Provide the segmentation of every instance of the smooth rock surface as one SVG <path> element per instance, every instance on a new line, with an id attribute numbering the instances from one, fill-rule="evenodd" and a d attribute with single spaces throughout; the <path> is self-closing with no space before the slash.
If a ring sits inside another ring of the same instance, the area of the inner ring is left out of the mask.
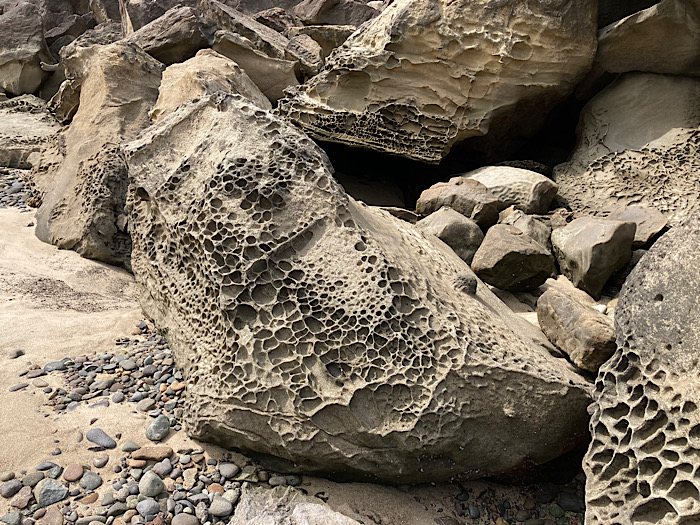
<path id="1" fill-rule="evenodd" d="M 610 219 L 636 223 L 636 230 L 633 244 L 633 248 L 639 248 L 644 246 L 662 231 L 666 226 L 668 221 L 662 213 L 655 209 L 643 206 L 629 206 L 609 214 L 608 219 Z"/>
<path id="2" fill-rule="evenodd" d="M 464 174 L 463 176 L 482 183 L 506 206 L 512 206 L 529 214 L 542 214 L 547 212 L 557 192 L 557 185 L 548 178 L 534 171 L 508 166 L 487 166 Z"/>
<path id="3" fill-rule="evenodd" d="M 423 191 L 416 204 L 416 213 L 427 216 L 443 207 L 449 207 L 477 223 L 484 231 L 497 222 L 498 218 L 498 213 L 504 206 L 493 193 L 488 190 L 485 186 L 477 181 L 463 177 L 453 177 L 447 182 L 440 182 Z"/>
<path id="4" fill-rule="evenodd" d="M 527 214 L 519 210 L 515 210 L 502 220 L 501 219 L 500 223 L 514 226 L 534 240 L 539 244 L 551 251 L 551 234 L 552 230 L 551 226 L 538 218 Z"/>
<path id="5" fill-rule="evenodd" d="M 416 228 L 426 234 L 434 235 L 451 247 L 459 257 L 468 264 L 472 262 L 474 255 L 484 239 L 484 235 L 477 223 L 452 209 L 448 207 L 443 207 L 416 223 Z"/>

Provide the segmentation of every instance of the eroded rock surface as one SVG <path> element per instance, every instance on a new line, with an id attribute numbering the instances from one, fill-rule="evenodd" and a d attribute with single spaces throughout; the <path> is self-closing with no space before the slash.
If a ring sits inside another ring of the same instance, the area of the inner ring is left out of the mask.
<path id="1" fill-rule="evenodd" d="M 234 95 L 218 95 L 187 103 L 124 148 L 132 181 L 128 202 L 133 247 L 132 261 L 145 312 L 167 331 L 177 363 L 189 380 L 184 425 L 193 437 L 284 459 L 287 469 L 371 477 L 388 481 L 424 482 L 458 476 L 474 478 L 550 459 L 575 444 L 586 425 L 587 383 L 553 353 L 540 330 L 509 311 L 482 283 L 467 293 L 461 283 L 477 281 L 466 264 L 444 244 L 427 242 L 411 225 L 349 199 L 335 181 L 326 155 L 309 139 L 286 122 Z"/>
<path id="2" fill-rule="evenodd" d="M 617 350 L 612 359 L 601 368 L 596 385 L 595 401 L 592 407 L 591 431 L 593 439 L 584 462 L 587 478 L 586 491 L 587 505 L 586 524 L 628 523 L 694 523 L 700 515 L 700 483 L 697 476 L 700 451 L 698 411 L 699 404 L 697 355 L 700 348 L 700 280 L 697 269 L 700 265 L 700 212 L 695 211 L 687 220 L 664 235 L 649 251 L 629 276 L 620 296 L 615 315 Z"/>
<path id="3" fill-rule="evenodd" d="M 0 100 L 0 150 L 0 166 L 7 167 L 25 169 L 31 168 L 31 155 L 39 152 L 49 137 L 60 130 L 60 126 L 49 112 L 44 101 L 30 94 L 4 101 Z"/>
<path id="4" fill-rule="evenodd" d="M 397 0 L 354 34 L 329 58 L 323 71 L 280 103 L 279 111 L 318 138 L 436 163 L 459 141 L 496 132 L 509 136 L 533 134 L 553 104 L 568 94 L 591 66 L 596 46 L 595 7 L 592 1 L 568 2 L 549 0 L 535 4 L 511 1 L 502 2 L 496 7 L 489 1 Z M 522 106 L 527 106 L 527 119 L 522 119 Z"/>

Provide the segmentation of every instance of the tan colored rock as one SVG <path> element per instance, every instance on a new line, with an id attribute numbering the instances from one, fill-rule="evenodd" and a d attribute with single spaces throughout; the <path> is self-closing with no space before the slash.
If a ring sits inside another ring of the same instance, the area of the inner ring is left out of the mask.
<path id="1" fill-rule="evenodd" d="M 468 264 L 472 262 L 474 255 L 484 239 L 484 235 L 477 223 L 452 209 L 448 207 L 443 207 L 416 223 L 416 228 L 426 234 L 434 235 L 451 247 L 459 257 Z"/>
<path id="2" fill-rule="evenodd" d="M 700 4 L 695 0 L 663 0 L 655 5 L 627 17 L 600 30 L 597 60 L 605 71 L 616 73 L 635 71 L 674 75 L 700 75 Z"/>
<path id="3" fill-rule="evenodd" d="M 666 216 L 672 224 L 683 218 L 700 203 L 696 174 L 700 171 L 700 113 L 696 110 L 700 102 L 700 79 L 688 77 L 655 75 L 646 73 L 629 73 L 623 75 L 586 105 L 581 114 L 578 131 L 578 143 L 570 161 L 555 167 L 554 178 L 559 187 L 559 197 L 579 215 L 585 214 L 606 216 L 622 207 L 632 204 L 655 208 Z"/>
<path id="4" fill-rule="evenodd" d="M 655 209 L 642 206 L 628 206 L 610 214 L 609 219 L 636 223 L 636 230 L 633 244 L 633 248 L 639 248 L 644 246 L 661 232 L 667 225 L 668 221 L 664 215 Z"/>
<path id="5" fill-rule="evenodd" d="M 480 182 L 462 177 L 453 177 L 447 182 L 438 183 L 423 191 L 416 204 L 416 212 L 422 215 L 428 215 L 446 206 L 451 208 L 474 221 L 484 230 L 497 223 L 499 211 L 503 206 L 496 196 L 492 193 Z"/>
<path id="6" fill-rule="evenodd" d="M 303 0 L 292 9 L 293 13 L 302 20 L 304 24 L 309 25 L 327 24 L 330 25 L 349 25 L 357 27 L 378 15 L 379 11 L 363 2 L 356 0 Z"/>
<path id="7" fill-rule="evenodd" d="M 162 461 L 163 459 L 171 457 L 173 454 L 173 448 L 166 446 L 144 446 L 132 453 L 132 458 L 136 460 Z"/>
<path id="8" fill-rule="evenodd" d="M 479 284 L 466 264 L 443 243 L 427 239 L 408 224 L 348 198 L 335 180 L 326 154 L 296 128 L 236 95 L 215 95 L 185 104 L 124 147 L 132 181 L 128 205 L 133 246 L 132 263 L 146 314 L 167 331 L 177 365 L 183 369 L 188 383 L 183 424 L 192 437 L 279 458 L 280 471 L 337 472 L 408 482 L 448 479 L 453 476 L 478 477 L 548 460 L 566 450 L 585 434 L 588 384 L 566 363 L 549 355 L 554 350 L 539 329 L 514 314 L 483 285 L 464 290 L 464 283 Z"/>
<path id="9" fill-rule="evenodd" d="M 455 143 L 495 133 L 503 143 L 517 136 L 529 136 L 538 129 L 549 109 L 570 91 L 591 67 L 596 45 L 595 2 L 588 0 L 563 4 L 553 0 L 535 3 L 508 1 L 495 8 L 489 1 L 397 0 L 350 37 L 328 61 L 322 73 L 292 92 L 280 105 L 279 111 L 315 137 L 437 164 Z"/>
<path id="10" fill-rule="evenodd" d="M 56 155 L 47 171 L 37 175 L 36 185 L 46 193 L 42 207 L 37 212 L 37 236 L 42 240 L 64 249 L 73 249 L 83 256 L 118 265 L 129 266 L 130 240 L 125 228 L 124 202 L 127 180 L 126 168 L 118 149 L 120 143 L 137 135 L 139 131 L 150 124 L 148 112 L 156 101 L 163 66 L 140 49 L 132 45 L 118 42 L 110 45 L 79 48 L 64 61 L 70 77 L 80 78 L 80 105 L 72 123 L 63 134 L 58 148 L 64 156 Z"/>
<path id="11" fill-rule="evenodd" d="M 270 102 L 247 75 L 236 63 L 212 50 L 200 50 L 196 56 L 182 63 L 170 66 L 164 71 L 157 102 L 150 113 L 151 120 L 156 122 L 161 120 L 178 106 L 188 100 L 220 91 L 239 94 L 247 98 L 263 109 L 271 109 Z"/>
<path id="12" fill-rule="evenodd" d="M 295 36 L 304 35 L 309 36 L 321 46 L 324 60 L 335 49 L 344 43 L 347 39 L 357 28 L 353 26 L 341 25 L 342 26 L 330 25 L 314 25 L 310 26 L 300 27 L 289 29 L 285 34 L 292 40 Z"/>
<path id="13" fill-rule="evenodd" d="M 28 169 L 32 167 L 32 163 L 37 161 L 39 156 L 37 155 L 50 137 L 62 129 L 48 110 L 45 101 L 31 95 L 25 95 L 4 101 L 0 100 L 0 162 L 0 166 L 13 168 Z"/>
<path id="14" fill-rule="evenodd" d="M 516 210 L 499 222 L 514 226 L 534 240 L 539 244 L 548 250 L 552 250 L 551 239 L 551 234 L 552 230 L 551 226 L 539 218 L 527 214 L 520 210 Z"/>

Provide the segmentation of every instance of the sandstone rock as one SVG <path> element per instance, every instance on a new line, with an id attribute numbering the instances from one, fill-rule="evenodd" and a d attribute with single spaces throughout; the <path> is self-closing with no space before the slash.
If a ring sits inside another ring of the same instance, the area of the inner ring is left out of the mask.
<path id="1" fill-rule="evenodd" d="M 541 125 L 549 109 L 570 91 L 590 68 L 596 48 L 595 3 L 589 0 L 566 4 L 549 0 L 535 4 L 508 1 L 493 9 L 488 1 L 397 0 L 354 34 L 329 58 L 323 72 L 302 86 L 291 91 L 289 98 L 280 102 L 279 112 L 319 139 L 371 149 L 437 164 L 453 145 L 472 137 L 497 135 L 501 146 L 515 143 L 515 138 L 532 135 Z"/>
<path id="2" fill-rule="evenodd" d="M 500 222 L 503 224 L 512 225 L 527 235 L 543 247 L 551 251 L 552 247 L 551 242 L 551 236 L 552 228 L 542 220 L 527 214 L 520 210 L 516 210 Z"/>
<path id="3" fill-rule="evenodd" d="M 599 27 L 605 27 L 612 23 L 627 17 L 635 13 L 648 8 L 659 2 L 661 0 L 599 0 L 599 9 L 598 13 L 599 21 Z"/>
<path id="4" fill-rule="evenodd" d="M 372 206 L 404 208 L 406 204 L 405 203 L 403 191 L 394 182 L 387 180 L 354 177 L 348 176 L 335 171 L 334 177 L 341 185 L 347 194 L 356 200 L 360 201 Z"/>
<path id="5" fill-rule="evenodd" d="M 596 524 L 623 523 L 689 523 L 696 520 L 700 507 L 696 494 L 700 494 L 700 482 L 693 474 L 700 448 L 697 441 L 699 396 L 697 354 L 700 347 L 700 278 L 698 272 L 700 265 L 700 212 L 695 211 L 688 219 L 662 236 L 632 272 L 621 293 L 615 315 L 617 350 L 612 359 L 602 366 L 598 376 L 590 426 L 593 440 L 584 461 L 586 476 L 586 523 Z"/>
<path id="6" fill-rule="evenodd" d="M 20 1 L 6 5 L 0 16 L 0 88 L 9 93 L 16 95 L 35 93 L 48 75 L 40 66 L 41 62 L 54 63 L 44 40 L 40 6 L 30 1 Z"/>
<path id="7" fill-rule="evenodd" d="M 208 49 L 199 51 L 196 56 L 180 64 L 173 64 L 164 71 L 159 90 L 159 97 L 149 116 L 155 122 L 161 120 L 179 105 L 188 100 L 220 91 L 239 94 L 247 98 L 263 109 L 271 109 L 270 102 L 247 75 L 240 69 L 236 63 L 212 50 Z"/>
<path id="8" fill-rule="evenodd" d="M 564 227 L 554 230 L 551 237 L 553 248 L 563 274 L 569 278 L 573 284 L 596 298 L 600 297 L 601 292 L 608 279 L 628 262 L 631 256 L 636 227 L 635 223 L 588 217 L 576 219 Z"/>
<path id="9" fill-rule="evenodd" d="M 633 244 L 633 248 L 638 248 L 644 246 L 664 229 L 668 222 L 664 215 L 655 209 L 642 206 L 628 206 L 609 215 L 609 219 L 631 222 L 636 224 L 635 238 Z"/>
<path id="10" fill-rule="evenodd" d="M 663 0 L 655 5 L 608 26 L 600 31 L 597 60 L 605 71 L 616 73 L 635 71 L 674 75 L 700 75 L 700 4 L 695 0 Z"/>
<path id="11" fill-rule="evenodd" d="M 280 8 L 289 11 L 302 0 L 225 0 L 225 4 L 245 14 L 250 16 L 263 11 L 275 8 Z"/>
<path id="12" fill-rule="evenodd" d="M 79 49 L 64 61 L 71 76 L 81 79 L 80 105 L 71 125 L 62 136 L 65 158 L 39 177 L 36 182 L 39 189 L 46 192 L 43 205 L 37 213 L 37 237 L 63 249 L 72 249 L 85 257 L 129 267 L 130 240 L 125 228 L 126 217 L 124 213 L 125 193 L 128 182 L 125 165 L 117 147 L 122 141 L 135 137 L 139 131 L 149 125 L 148 112 L 156 101 L 163 66 L 134 45 L 119 43 Z"/>
<path id="13" fill-rule="evenodd" d="M 572 297 L 553 288 L 551 288 L 540 296 L 537 303 L 537 316 L 539 324 L 545 334 L 557 347 L 567 354 L 575 365 L 583 369 L 596 373 L 601 365 L 611 357 L 616 349 L 614 327 L 611 319 L 590 306 L 582 304 Z"/>
<path id="14" fill-rule="evenodd" d="M 430 214 L 446 206 L 473 220 L 484 230 L 495 224 L 498 219 L 498 212 L 503 206 L 496 196 L 492 193 L 482 184 L 476 181 L 462 177 L 453 177 L 447 182 L 437 183 L 421 193 L 416 205 L 416 212 L 423 215 Z"/>
<path id="15" fill-rule="evenodd" d="M 489 229 L 474 257 L 471 266 L 476 275 L 486 282 L 501 289 L 512 292 L 533 290 L 545 282 L 554 272 L 554 258 L 550 252 L 516 227 L 500 224 Z"/>
<path id="16" fill-rule="evenodd" d="M 282 34 L 291 28 L 303 26 L 303 22 L 289 11 L 283 9 L 279 7 L 275 7 L 267 10 L 261 11 L 252 16 L 253 20 L 262 24 Z"/>
<path id="17" fill-rule="evenodd" d="M 642 73 L 624 74 L 585 106 L 579 124 L 579 141 L 570 161 L 555 167 L 554 178 L 559 186 L 559 197 L 578 214 L 606 215 L 627 205 L 636 204 L 652 207 L 660 211 L 673 223 L 683 218 L 700 203 L 696 174 L 700 171 L 700 114 L 696 110 L 700 101 L 700 79 L 657 75 Z"/>
<path id="18" fill-rule="evenodd" d="M 504 205 L 512 205 L 526 213 L 547 213 L 558 187 L 548 178 L 538 173 L 524 169 L 506 166 L 488 166 L 465 174 L 462 176 L 482 182 Z"/>
<path id="19" fill-rule="evenodd" d="M 168 65 L 178 62 L 182 62 L 194 56 L 197 51 L 212 44 L 215 29 L 211 23 L 203 18 L 198 11 L 190 7 L 177 6 L 133 33 L 124 40 L 128 43 L 133 43 L 164 64 Z"/>
<path id="20" fill-rule="evenodd" d="M 102 24 L 112 22 L 119 22 L 121 18 L 119 0 L 89 0 L 90 9 L 94 16 L 97 23 Z"/>
<path id="21" fill-rule="evenodd" d="M 0 101 L 0 148 L 0 166 L 13 168 L 28 169 L 32 167 L 32 157 L 39 152 L 48 138 L 59 131 L 61 127 L 48 110 L 44 101 L 30 94 L 4 101 Z"/>
<path id="22" fill-rule="evenodd" d="M 322 55 L 324 59 L 329 56 L 331 52 L 344 43 L 347 39 L 356 29 L 354 26 L 348 26 L 344 25 L 340 26 L 332 25 L 318 25 L 314 26 L 308 26 L 289 29 L 286 34 L 291 39 L 299 35 L 306 35 L 310 37 L 320 45 L 322 50 Z"/>
<path id="23" fill-rule="evenodd" d="M 290 39 L 286 49 L 287 54 L 294 58 L 298 58 L 300 63 L 300 70 L 304 78 L 311 78 L 319 72 L 324 63 L 323 51 L 320 45 L 308 35 L 300 34 Z"/>
<path id="24" fill-rule="evenodd" d="M 128 36 L 138 30 L 162 16 L 168 11 L 178 6 L 183 7 L 196 7 L 200 3 L 199 0 L 123 0 L 124 7 L 121 11 L 121 21 L 124 32 L 124 36 Z"/>
<path id="25" fill-rule="evenodd" d="M 247 483 L 243 485 L 240 501 L 236 507 L 235 513 L 231 520 L 229 525 L 277 525 L 281 524 L 308 525 L 360 525 L 358 521 L 349 518 L 332 509 L 320 499 L 302 494 L 299 490 L 291 487 L 276 487 L 271 489 L 261 488 Z"/>
<path id="26" fill-rule="evenodd" d="M 453 249 L 458 256 L 468 264 L 472 263 L 473 257 L 485 237 L 477 223 L 448 207 L 444 207 L 416 223 L 416 227 L 424 233 L 436 236 Z"/>
<path id="27" fill-rule="evenodd" d="M 185 104 L 124 147 L 132 182 L 128 204 L 133 245 L 132 261 L 145 313 L 167 332 L 176 362 L 186 374 L 188 385 L 183 424 L 192 437 L 279 458 L 286 471 L 333 472 L 404 482 L 443 480 L 453 476 L 476 477 L 550 459 L 575 444 L 586 424 L 587 384 L 566 363 L 549 355 L 551 346 L 539 329 L 512 313 L 483 285 L 472 295 L 463 291 L 460 278 L 474 274 L 445 244 L 427 239 L 406 223 L 349 199 L 332 177 L 332 169 L 324 152 L 292 125 L 234 95 L 215 95 Z"/>
<path id="28" fill-rule="evenodd" d="M 292 9 L 293 13 L 302 20 L 304 24 L 309 25 L 325 24 L 334 25 L 349 25 L 357 27 L 378 15 L 379 11 L 370 6 L 365 3 L 355 0 L 303 0 Z"/>

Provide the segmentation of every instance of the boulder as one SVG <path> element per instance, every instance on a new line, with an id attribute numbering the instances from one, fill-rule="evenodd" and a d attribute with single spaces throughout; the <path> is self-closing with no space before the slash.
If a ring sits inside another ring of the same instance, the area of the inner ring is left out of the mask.
<path id="1" fill-rule="evenodd" d="M 331 53 L 334 50 L 345 42 L 351 34 L 357 29 L 353 26 L 341 25 L 343 26 L 329 25 L 316 25 L 312 26 L 298 27 L 287 30 L 286 35 L 291 39 L 300 35 L 306 35 L 310 37 L 320 45 L 322 50 L 322 56 L 325 60 Z"/>
<path id="2" fill-rule="evenodd" d="M 657 210 L 643 206 L 628 206 L 610 214 L 607 218 L 620 221 L 633 222 L 637 225 L 633 244 L 633 248 L 639 248 L 645 246 L 665 228 L 668 222 L 665 216 Z"/>
<path id="3" fill-rule="evenodd" d="M 177 364 L 184 372 L 188 384 L 183 423 L 191 437 L 258 454 L 278 471 L 332 473 L 397 482 L 439 481 L 456 476 L 475 478 L 549 460 L 576 444 L 587 424 L 588 385 L 569 364 L 549 354 L 555 351 L 538 328 L 514 314 L 477 280 L 467 265 L 443 243 L 425 238 L 409 224 L 349 198 L 334 179 L 327 155 L 298 129 L 236 95 L 217 94 L 184 104 L 123 148 L 132 180 L 127 204 L 133 242 L 132 263 L 145 313 L 167 334 Z"/>
<path id="4" fill-rule="evenodd" d="M 696 210 L 689 217 L 660 238 L 629 276 L 620 295 L 615 314 L 617 353 L 599 370 L 590 426 L 592 441 L 583 463 L 586 476 L 586 523 L 595 524 L 623 523 L 693 523 L 700 512 L 700 481 L 693 475 L 700 450 L 698 442 L 700 405 L 698 355 L 700 348 L 700 273 L 700 211 Z"/>
<path id="5" fill-rule="evenodd" d="M 551 239 L 551 235 L 552 229 L 550 225 L 539 219 L 520 210 L 515 210 L 502 220 L 501 219 L 500 223 L 514 226 L 527 235 L 543 247 L 549 250 L 552 250 Z"/>
<path id="6" fill-rule="evenodd" d="M 188 100 L 220 91 L 240 94 L 263 109 L 271 109 L 270 102 L 246 74 L 236 63 L 210 49 L 198 51 L 196 56 L 180 64 L 173 64 L 164 71 L 160 86 L 158 99 L 150 114 L 152 121 L 157 122 L 173 111 L 178 106 Z"/>
<path id="7" fill-rule="evenodd" d="M 700 102 L 700 79 L 687 77 L 657 75 L 645 73 L 629 73 L 623 75 L 587 104 L 581 114 L 578 131 L 578 143 L 570 161 L 555 167 L 554 178 L 559 187 L 559 198 L 578 214 L 607 215 L 627 205 L 636 204 L 655 208 L 666 216 L 672 224 L 686 216 L 692 209 L 700 204 L 700 193 L 697 186 L 697 174 L 700 170 L 700 113 L 696 110 Z"/>
<path id="8" fill-rule="evenodd" d="M 225 4 L 230 7 L 247 15 L 252 16 L 263 11 L 275 8 L 283 9 L 290 12 L 292 8 L 302 0 L 225 0 Z"/>
<path id="9" fill-rule="evenodd" d="M 123 1 L 123 7 L 121 10 L 121 22 L 125 37 L 159 18 L 167 12 L 177 6 L 182 7 L 197 7 L 201 0 L 160 0 L 156 1 L 150 0 L 120 0 L 120 5 Z"/>
<path id="10" fill-rule="evenodd" d="M 609 278 L 617 271 L 624 267 L 631 257 L 636 227 L 635 223 L 590 217 L 581 217 L 565 226 L 554 230 L 551 237 L 553 248 L 563 274 L 577 287 L 585 291 L 595 298 L 599 298 L 602 290 Z"/>
<path id="11" fill-rule="evenodd" d="M 507 166 L 488 166 L 464 174 L 463 176 L 481 182 L 506 206 L 512 205 L 528 214 L 542 214 L 547 212 L 557 192 L 557 185 L 544 175 L 530 170 Z"/>
<path id="12" fill-rule="evenodd" d="M 494 9 L 490 1 L 396 0 L 371 21 L 361 27 L 328 59 L 323 71 L 302 86 L 291 91 L 288 98 L 280 102 L 279 112 L 318 138 L 437 164 L 453 145 L 475 137 L 496 136 L 500 148 L 515 145 L 518 138 L 532 135 L 539 129 L 549 110 L 575 87 L 591 66 L 596 46 L 595 2 L 590 0 L 569 3 L 547 0 L 534 4 L 507 0 Z"/>
<path id="13" fill-rule="evenodd" d="M 111 22 L 119 22 L 121 19 L 120 8 L 120 4 L 119 0 L 89 0 L 90 9 L 95 19 L 98 24 L 103 24 Z"/>
<path id="14" fill-rule="evenodd" d="M 262 24 L 270 28 L 279 33 L 284 34 L 289 29 L 303 26 L 303 22 L 289 11 L 283 9 L 279 7 L 275 7 L 267 10 L 261 11 L 252 16 L 253 20 Z"/>
<path id="15" fill-rule="evenodd" d="M 309 25 L 327 24 L 330 25 L 347 25 L 358 27 L 367 21 L 378 15 L 379 11 L 368 5 L 357 0 L 303 0 L 292 9 L 293 14 L 300 18 L 304 24 Z"/>
<path id="16" fill-rule="evenodd" d="M 472 269 L 480 279 L 498 288 L 511 292 L 531 291 L 543 284 L 554 272 L 554 259 L 551 252 L 514 226 L 500 224 L 492 227 L 488 230 L 471 263 Z"/>
<path id="17" fill-rule="evenodd" d="M 567 355 L 575 365 L 585 370 L 596 373 L 601 365 L 611 357 L 616 349 L 613 321 L 608 317 L 589 305 L 582 304 L 573 297 L 554 288 L 550 288 L 540 296 L 537 302 L 537 318 L 541 328 L 550 341 Z"/>
<path id="18" fill-rule="evenodd" d="M 449 207 L 476 222 L 484 231 L 497 222 L 499 210 L 503 207 L 502 202 L 482 184 L 476 181 L 462 177 L 453 177 L 447 182 L 440 182 L 423 191 L 416 204 L 416 212 L 422 215 L 428 215 L 444 207 Z"/>
<path id="19" fill-rule="evenodd" d="M 203 18 L 197 10 L 190 7 L 177 6 L 133 33 L 124 41 L 138 46 L 159 61 L 167 65 L 184 61 L 194 56 L 197 51 L 212 44 L 215 29 L 211 23 Z"/>
<path id="20" fill-rule="evenodd" d="M 665 0 L 608 26 L 600 30 L 597 60 L 605 72 L 620 73 L 635 71 L 674 75 L 700 75 L 700 4 L 695 0 Z"/>
<path id="21" fill-rule="evenodd" d="M 426 234 L 433 235 L 437 237 L 453 249 L 458 256 L 468 264 L 471 264 L 475 254 L 484 239 L 484 235 L 477 223 L 452 209 L 448 207 L 444 207 L 416 223 L 416 228 Z"/>
<path id="22" fill-rule="evenodd" d="M 48 77 L 48 73 L 41 69 L 41 62 L 54 63 L 44 39 L 42 19 L 40 6 L 30 1 L 19 1 L 6 5 L 4 11 L 0 11 L 0 89 L 14 95 L 31 94 L 37 91 L 44 80 Z"/>
<path id="23" fill-rule="evenodd" d="M 635 13 L 646 9 L 658 3 L 661 0 L 599 0 L 599 8 L 598 13 L 599 27 L 601 28 L 627 17 Z"/>
<path id="24" fill-rule="evenodd" d="M 124 211 L 127 180 L 126 167 L 118 149 L 120 142 L 133 138 L 150 123 L 148 113 L 157 99 L 163 65 L 132 44 L 118 43 L 102 46 L 80 47 L 64 61 L 71 78 L 80 79 L 80 104 L 72 123 L 63 134 L 59 150 L 65 154 L 63 160 L 56 160 L 46 172 L 35 178 L 39 189 L 46 192 L 43 203 L 37 214 L 36 234 L 41 240 L 65 249 L 72 249 L 85 257 L 128 267 L 131 248 Z"/>
<path id="25" fill-rule="evenodd" d="M 38 158 L 38 154 L 49 138 L 62 128 L 48 110 L 45 101 L 31 95 L 25 95 L 0 102 L 0 153 L 0 167 L 27 169 L 32 168 L 33 156 Z"/>

